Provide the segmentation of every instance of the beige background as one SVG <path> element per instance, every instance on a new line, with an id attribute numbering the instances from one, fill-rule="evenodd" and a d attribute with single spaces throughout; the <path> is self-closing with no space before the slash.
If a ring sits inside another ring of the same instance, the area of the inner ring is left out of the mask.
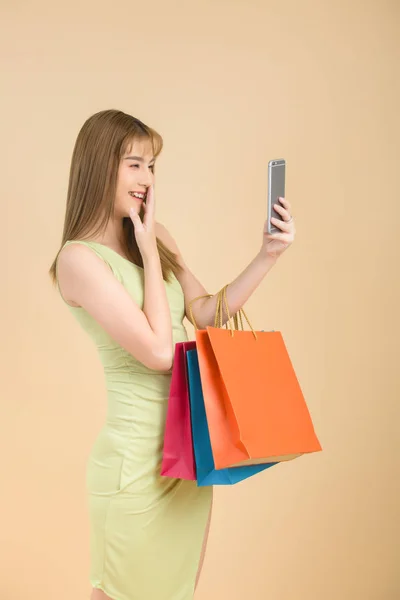
<path id="1" fill-rule="evenodd" d="M 105 396 L 101 368 L 93 347 L 51 287 L 47 271 L 60 244 L 71 150 L 85 119 L 98 110 L 119 107 L 158 129 L 166 141 L 157 172 L 158 219 L 172 231 L 190 267 L 211 292 L 238 275 L 259 249 L 264 218 L 268 159 L 282 157 L 287 159 L 287 197 L 292 203 L 298 230 L 296 241 L 245 306 L 256 328 L 281 329 L 289 346 L 324 452 L 296 460 L 234 487 L 218 488 L 207 556 L 196 600 L 396 600 L 400 599 L 399 438 L 398 316 L 399 302 L 399 126 L 400 4 L 394 0 L 319 2 L 235 0 L 194 2 L 46 3 L 32 1 L 2 4 L 2 112 L 1 176 L 2 338 L 0 593 L 1 600 L 75 600 L 88 598 L 88 528 L 84 489 L 85 460 L 105 415 Z"/>

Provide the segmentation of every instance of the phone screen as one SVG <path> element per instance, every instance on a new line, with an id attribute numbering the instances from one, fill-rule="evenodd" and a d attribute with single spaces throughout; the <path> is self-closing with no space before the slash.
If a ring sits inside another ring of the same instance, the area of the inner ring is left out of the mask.
<path id="1" fill-rule="evenodd" d="M 268 196 L 270 212 L 269 218 L 275 217 L 276 218 L 282 220 L 282 216 L 274 210 L 273 205 L 278 202 L 279 202 L 278 197 L 285 197 L 285 161 L 282 159 L 270 161 L 269 166 L 269 181 Z M 271 224 L 270 225 L 271 230 L 278 229 Z"/>

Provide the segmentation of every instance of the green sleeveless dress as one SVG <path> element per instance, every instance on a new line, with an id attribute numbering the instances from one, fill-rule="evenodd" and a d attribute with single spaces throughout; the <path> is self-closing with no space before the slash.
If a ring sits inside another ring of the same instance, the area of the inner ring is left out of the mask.
<path id="1" fill-rule="evenodd" d="M 164 430 L 171 372 L 160 372 L 148 369 L 114 341 L 100 325 L 82 307 L 73 307 L 66 303 L 70 311 L 94 342 L 103 366 L 107 393 L 107 415 L 104 425 L 97 435 L 88 459 L 86 475 L 90 529 L 90 551 L 91 557 L 90 580 L 92 586 L 101 589 L 114 600 L 192 600 L 199 561 L 212 498 L 212 487 L 197 487 L 196 482 L 160 477 Z M 143 307 L 144 283 L 144 270 L 101 243 L 72 240 L 65 244 L 82 243 L 91 248 L 109 267 L 117 279 L 122 283 L 139 307 Z M 183 324 L 184 310 L 184 295 L 178 280 L 172 275 L 172 283 L 165 282 L 171 313 L 174 343 L 187 340 L 187 334 Z"/>

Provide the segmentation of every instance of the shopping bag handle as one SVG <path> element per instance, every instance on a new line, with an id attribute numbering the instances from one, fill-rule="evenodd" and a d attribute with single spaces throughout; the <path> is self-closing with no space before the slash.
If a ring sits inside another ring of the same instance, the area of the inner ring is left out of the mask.
<path id="1" fill-rule="evenodd" d="M 198 330 L 198 327 L 195 319 L 193 313 L 192 308 L 192 304 L 196 301 L 200 299 L 213 297 L 213 294 L 206 294 L 208 295 L 204 295 L 196 297 L 189 302 L 189 311 L 191 320 L 196 330 Z"/>
<path id="2" fill-rule="evenodd" d="M 221 289 L 218 293 L 216 310 L 214 322 L 214 327 L 223 328 L 222 321 L 223 316 L 222 312 L 222 303 L 224 303 L 226 313 L 228 317 L 228 320 L 224 327 L 231 329 L 231 335 L 234 336 L 234 330 L 239 330 L 238 315 L 240 320 L 241 330 L 244 330 L 242 315 L 244 316 L 256 340 L 257 338 L 256 332 L 253 329 L 249 320 L 244 310 L 241 309 L 236 313 L 232 317 L 230 313 L 226 294 L 226 290 L 229 284 Z M 198 327 L 193 313 L 192 305 L 196 300 L 213 297 L 213 293 L 196 297 L 189 302 L 189 311 L 192 323 L 197 331 Z M 231 319 L 233 319 L 234 327 L 232 327 Z"/>
<path id="3" fill-rule="evenodd" d="M 219 297 L 219 301 L 217 304 L 217 310 L 220 320 L 220 326 L 222 326 L 222 311 L 221 302 L 223 302 L 228 319 L 229 327 L 231 331 L 232 338 L 234 334 L 234 329 L 231 323 L 231 317 L 227 300 L 226 290 L 229 285 L 225 285 L 220 291 L 218 295 Z M 243 325 L 242 314 L 244 316 L 256 340 L 257 339 L 257 335 L 252 326 L 243 308 L 238 311 L 242 332 L 244 329 Z M 233 315 L 234 323 L 236 330 L 238 330 L 237 315 Z"/>
<path id="4" fill-rule="evenodd" d="M 225 291 L 225 303 L 227 307 L 226 294 L 226 286 L 218 292 L 216 311 L 214 323 L 214 327 L 222 328 L 223 315 L 222 304 L 224 297 L 224 289 Z M 234 327 L 235 331 L 239 329 L 238 316 L 239 313 L 240 324 L 243 331 L 243 324 L 241 312 L 233 314 Z M 229 320 L 225 323 L 225 327 L 232 330 L 231 322 L 230 321 L 231 317 L 229 313 L 229 306 L 228 308 L 227 315 Z"/>
<path id="5" fill-rule="evenodd" d="M 218 293 L 216 310 L 214 322 L 214 327 L 218 327 L 223 328 L 222 321 L 222 313 L 220 316 L 221 306 L 221 295 L 222 289 Z M 205 298 L 213 297 L 212 293 L 205 295 L 199 296 L 193 299 L 189 303 L 189 311 L 192 323 L 197 331 L 198 327 L 193 314 L 192 305 L 197 300 Z M 235 328 L 239 330 L 237 315 L 236 313 L 233 317 Z M 241 326 L 243 330 L 243 323 L 241 319 Z M 227 324 L 225 324 L 225 328 L 229 328 Z"/>

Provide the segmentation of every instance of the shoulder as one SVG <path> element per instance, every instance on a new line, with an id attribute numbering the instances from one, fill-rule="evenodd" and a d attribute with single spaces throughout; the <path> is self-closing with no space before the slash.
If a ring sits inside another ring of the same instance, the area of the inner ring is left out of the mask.
<path id="1" fill-rule="evenodd" d="M 156 237 L 171 251 L 179 256 L 180 256 L 180 252 L 177 244 L 174 238 L 168 230 L 162 223 L 156 222 L 155 227 Z"/>
<path id="2" fill-rule="evenodd" d="M 71 242 L 64 246 L 60 251 L 57 257 L 57 279 L 59 288 L 62 296 L 67 303 L 73 306 L 82 306 L 82 302 L 88 294 L 96 295 L 97 290 L 103 290 L 104 286 L 110 290 L 115 279 L 120 279 L 116 275 L 112 266 L 106 259 L 93 248 L 82 243 L 76 242 Z"/>
<path id="3" fill-rule="evenodd" d="M 174 238 L 168 230 L 162 223 L 156 222 L 155 227 L 156 235 L 159 240 L 164 244 L 166 248 L 174 254 L 178 263 L 183 271 L 187 271 L 187 266 L 185 262 L 178 246 Z"/>
<path id="4" fill-rule="evenodd" d="M 89 258 L 90 254 L 90 249 L 86 246 L 80 243 L 74 242 L 70 242 L 62 247 L 57 257 L 57 263 L 59 272 L 68 271 L 76 265 L 83 259 Z"/>
<path id="5" fill-rule="evenodd" d="M 171 243 L 173 240 L 172 236 L 168 230 L 163 224 L 159 222 L 155 222 L 155 231 L 157 238 L 158 238 L 164 243 Z"/>
<path id="6" fill-rule="evenodd" d="M 176 255 L 177 261 L 181 268 L 176 274 L 176 277 L 180 284 L 184 294 L 185 304 L 195 298 L 201 296 L 208 295 L 207 291 L 191 270 L 182 255 L 174 238 L 164 225 L 156 222 L 155 230 L 157 238 L 172 252 Z M 189 314 L 188 318 L 191 322 L 191 317 Z"/>
<path id="7" fill-rule="evenodd" d="M 108 272 L 110 268 L 105 259 L 97 252 L 92 248 L 82 243 L 76 242 L 70 242 L 61 249 L 57 257 L 57 267 L 58 279 L 67 286 L 73 280 L 91 275 L 92 276 L 98 273 Z"/>
<path id="8" fill-rule="evenodd" d="M 82 277 L 89 271 L 94 272 L 98 267 L 96 263 L 99 259 L 93 254 L 88 247 L 82 244 L 70 242 L 62 247 L 56 259 L 57 265 L 56 269 L 57 273 L 57 280 L 61 295 L 65 302 L 71 306 L 80 308 L 80 304 L 74 300 L 76 285 L 82 281 Z"/>
<path id="9" fill-rule="evenodd" d="M 102 258 L 97 251 L 85 244 L 78 241 L 71 241 L 62 247 L 58 255 L 57 260 L 59 268 L 71 269 L 75 267 L 79 268 L 80 265 L 91 264 L 98 264 L 102 262 L 100 259 Z"/>

